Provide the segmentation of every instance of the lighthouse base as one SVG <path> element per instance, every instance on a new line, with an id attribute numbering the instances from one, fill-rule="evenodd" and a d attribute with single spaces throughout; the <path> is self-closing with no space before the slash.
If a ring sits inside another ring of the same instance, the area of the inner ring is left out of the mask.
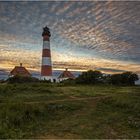
<path id="1" fill-rule="evenodd" d="M 41 80 L 45 80 L 43 81 L 47 80 L 45 81 L 55 82 L 53 83 L 59 82 L 57 77 L 49 76 L 41 76 Z"/>

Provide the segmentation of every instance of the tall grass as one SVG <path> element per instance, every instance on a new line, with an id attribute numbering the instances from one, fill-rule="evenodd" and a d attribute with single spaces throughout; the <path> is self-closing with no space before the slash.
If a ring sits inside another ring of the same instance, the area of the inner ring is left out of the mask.
<path id="1" fill-rule="evenodd" d="M 138 86 L 131 87 L 101 86 L 85 86 L 81 85 L 71 86 L 67 86 L 55 84 L 55 85 L 44 83 L 35 84 L 29 83 L 31 84 L 1 84 L 0 87 L 0 138 L 18 138 L 40 138 L 40 136 L 45 136 L 46 139 L 51 135 L 58 138 L 86 138 L 84 139 L 95 138 L 140 138 L 139 132 L 140 128 L 140 102 L 139 104 L 140 96 L 140 87 Z M 107 98 L 103 98 L 99 100 L 89 100 L 73 101 L 67 99 L 77 98 L 93 97 L 95 96 L 107 96 Z M 62 100 L 63 98 L 68 100 L 60 102 L 54 102 L 57 100 Z M 53 103 L 49 103 L 49 101 L 54 101 Z"/>

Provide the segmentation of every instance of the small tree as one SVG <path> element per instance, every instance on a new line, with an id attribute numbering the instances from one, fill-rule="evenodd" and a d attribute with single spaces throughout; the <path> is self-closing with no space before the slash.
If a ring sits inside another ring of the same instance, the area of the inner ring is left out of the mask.
<path id="1" fill-rule="evenodd" d="M 121 74 L 115 74 L 111 75 L 111 78 L 110 79 L 112 84 L 117 85 L 134 85 L 135 83 L 135 81 L 139 80 L 138 75 L 134 73 L 130 72 L 125 72 Z"/>
<path id="2" fill-rule="evenodd" d="M 110 83 L 114 85 L 121 85 L 122 84 L 122 80 L 121 77 L 122 79 L 121 74 L 114 74 L 110 76 Z"/>
<path id="3" fill-rule="evenodd" d="M 134 73 L 130 72 L 126 72 L 122 73 L 122 83 L 124 83 L 128 85 L 134 85 L 135 83 L 135 81 L 139 80 L 138 75 Z"/>
<path id="4" fill-rule="evenodd" d="M 78 76 L 80 77 L 76 78 L 76 82 L 79 83 L 88 84 L 92 84 L 101 83 L 102 81 L 102 76 L 103 76 L 101 72 L 99 71 L 94 71 L 90 70 L 86 72 L 84 72 L 80 75 Z"/>

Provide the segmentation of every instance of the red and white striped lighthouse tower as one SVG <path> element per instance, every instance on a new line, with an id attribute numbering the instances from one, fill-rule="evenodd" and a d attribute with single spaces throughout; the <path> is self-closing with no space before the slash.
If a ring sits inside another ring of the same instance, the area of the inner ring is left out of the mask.
<path id="1" fill-rule="evenodd" d="M 50 43 L 50 36 L 51 36 L 49 28 L 47 26 L 43 28 L 43 34 L 42 32 L 43 42 L 43 46 L 42 55 L 42 59 L 41 74 L 41 79 L 44 80 L 48 80 L 52 81 L 53 80 L 52 77 L 52 65 L 51 58 Z"/>

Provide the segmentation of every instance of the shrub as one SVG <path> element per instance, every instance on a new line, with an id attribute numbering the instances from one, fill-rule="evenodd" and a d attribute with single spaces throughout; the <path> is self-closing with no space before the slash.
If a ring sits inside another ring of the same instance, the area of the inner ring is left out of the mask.
<path id="1" fill-rule="evenodd" d="M 103 75 L 100 71 L 94 71 L 90 70 L 86 72 L 84 72 L 77 78 L 76 79 L 76 83 L 87 84 L 93 84 L 102 83 L 102 79 Z"/>
<path id="2" fill-rule="evenodd" d="M 117 85 L 134 85 L 135 84 L 135 80 L 136 81 L 139 79 L 137 74 L 130 72 L 125 72 L 121 74 L 115 74 L 111 75 L 110 79 L 112 84 Z"/>
<path id="3" fill-rule="evenodd" d="M 39 80 L 37 78 L 31 77 L 19 76 L 17 75 L 13 77 L 9 77 L 7 80 L 8 83 L 26 83 L 35 82 L 39 82 Z"/>
<path id="4" fill-rule="evenodd" d="M 73 79 L 66 79 L 68 80 L 64 80 L 60 82 L 63 83 L 65 85 L 75 85 L 75 80 Z"/>

